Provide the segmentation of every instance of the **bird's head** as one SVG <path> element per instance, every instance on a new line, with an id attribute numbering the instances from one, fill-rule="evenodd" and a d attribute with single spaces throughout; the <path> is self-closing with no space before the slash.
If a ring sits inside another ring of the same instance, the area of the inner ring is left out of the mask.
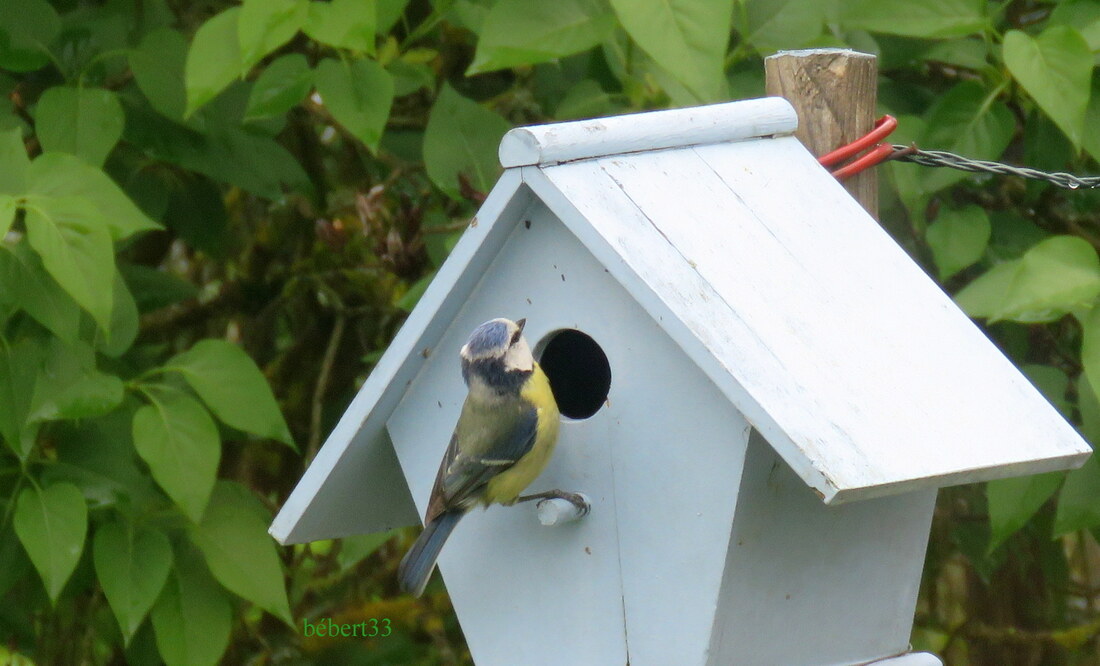
<path id="1" fill-rule="evenodd" d="M 514 322 L 508 319 L 498 318 L 481 324 L 471 334 L 460 352 L 464 376 L 469 384 L 472 377 L 476 377 L 484 383 L 500 392 L 519 385 L 533 370 L 534 360 L 531 350 L 522 333 L 525 323 L 524 319 Z"/>

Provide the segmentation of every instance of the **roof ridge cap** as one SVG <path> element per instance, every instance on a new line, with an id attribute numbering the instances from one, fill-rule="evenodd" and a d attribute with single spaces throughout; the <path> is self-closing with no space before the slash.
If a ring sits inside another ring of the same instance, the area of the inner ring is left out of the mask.
<path id="1" fill-rule="evenodd" d="M 727 142 L 790 134 L 798 127 L 797 114 L 789 102 L 778 96 L 701 106 L 646 112 L 586 120 L 530 126 L 511 129 L 502 139 L 498 152 L 501 164 L 506 168 L 536 165 L 548 165 L 612 155 Z"/>

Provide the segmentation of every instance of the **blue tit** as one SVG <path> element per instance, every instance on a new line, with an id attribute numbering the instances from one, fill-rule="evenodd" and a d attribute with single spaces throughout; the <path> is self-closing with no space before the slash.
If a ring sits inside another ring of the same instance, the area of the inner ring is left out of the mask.
<path id="1" fill-rule="evenodd" d="M 535 360 L 523 334 L 524 318 L 516 322 L 501 318 L 483 323 L 474 330 L 460 352 L 462 372 L 468 391 L 460 416 L 441 464 L 429 499 L 423 531 L 400 563 L 399 576 L 402 590 L 420 597 L 430 577 L 442 546 L 463 515 L 478 505 L 487 506 L 493 503 L 509 505 L 526 499 L 519 495 L 543 470 L 552 454 L 559 431 L 559 412 L 548 378 Z"/>

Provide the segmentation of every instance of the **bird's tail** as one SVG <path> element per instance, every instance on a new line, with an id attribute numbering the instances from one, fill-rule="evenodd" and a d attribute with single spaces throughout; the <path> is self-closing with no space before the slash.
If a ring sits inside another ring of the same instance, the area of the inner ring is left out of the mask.
<path id="1" fill-rule="evenodd" d="M 421 595 L 434 569 L 434 565 L 443 545 L 464 513 L 460 511 L 448 511 L 438 516 L 428 523 L 413 545 L 402 559 L 398 571 L 400 585 L 403 591 L 417 597 Z"/>

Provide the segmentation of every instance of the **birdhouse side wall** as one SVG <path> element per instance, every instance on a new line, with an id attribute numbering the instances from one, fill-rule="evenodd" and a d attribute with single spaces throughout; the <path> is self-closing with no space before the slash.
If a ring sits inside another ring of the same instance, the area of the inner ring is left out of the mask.
<path id="1" fill-rule="evenodd" d="M 577 523 L 550 528 L 539 525 L 533 504 L 475 510 L 461 521 L 440 556 L 440 567 L 475 661 L 481 666 L 524 664 L 704 664 L 709 644 L 747 442 L 748 425 L 713 384 L 562 223 L 537 202 L 512 222 L 514 230 L 426 361 L 386 425 L 418 509 L 422 513 L 465 394 L 457 352 L 474 326 L 493 317 L 527 318 L 525 334 L 533 347 L 559 329 L 577 329 L 592 337 L 607 356 L 612 376 L 608 399 L 591 418 L 562 420 L 560 442 L 548 467 L 526 492 L 558 488 L 587 494 L 593 511 Z"/>
<path id="2" fill-rule="evenodd" d="M 824 505 L 757 432 L 752 433 L 741 485 L 709 661 L 716 666 L 735 663 L 744 666 L 858 664 L 907 652 L 936 493 L 934 489 L 834 506 Z"/>

